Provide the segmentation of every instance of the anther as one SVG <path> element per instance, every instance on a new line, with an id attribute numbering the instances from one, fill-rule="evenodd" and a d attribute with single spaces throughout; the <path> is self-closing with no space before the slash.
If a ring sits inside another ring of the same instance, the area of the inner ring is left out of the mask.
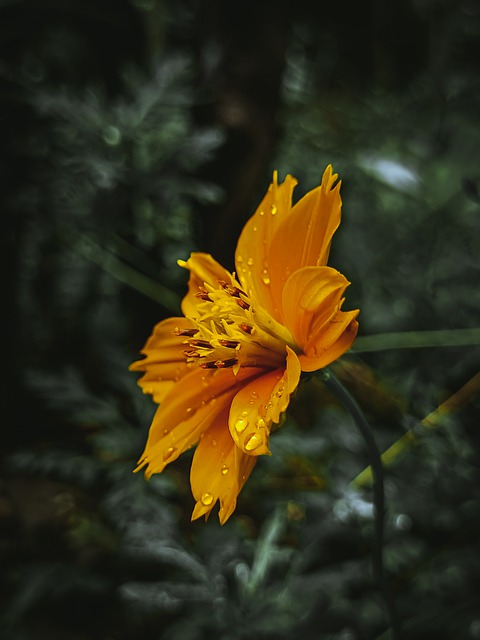
<path id="1" fill-rule="evenodd" d="M 200 357 L 200 354 L 195 350 L 183 350 L 182 353 L 188 358 L 196 358 Z"/>
<path id="2" fill-rule="evenodd" d="M 238 347 L 239 343 L 238 341 L 225 339 L 221 339 L 217 341 L 221 346 L 232 349 L 236 349 Z"/>
<path id="3" fill-rule="evenodd" d="M 223 280 L 218 281 L 220 285 L 227 293 L 233 297 L 239 298 L 241 294 L 245 295 L 245 293 L 239 288 L 230 284 Z"/>
<path id="4" fill-rule="evenodd" d="M 173 330 L 174 334 L 178 336 L 187 336 L 191 337 L 197 334 L 199 330 L 194 328 L 190 329 L 184 329 L 182 330 L 177 327 Z"/>
<path id="5" fill-rule="evenodd" d="M 214 363 L 216 367 L 221 369 L 231 367 L 238 363 L 238 359 L 236 358 L 229 358 L 231 359 L 219 360 L 218 360 Z"/>
<path id="6" fill-rule="evenodd" d="M 240 298 L 238 300 L 237 298 L 237 303 L 242 309 L 247 310 L 251 307 L 250 306 L 247 302 Z"/>
<path id="7" fill-rule="evenodd" d="M 204 362 L 200 364 L 200 367 L 204 369 L 216 369 L 217 367 L 217 366 L 216 362 L 212 361 L 208 361 L 210 362 Z"/>
<path id="8" fill-rule="evenodd" d="M 207 290 L 203 287 L 199 287 L 198 291 L 195 295 L 195 297 L 205 301 L 212 301 Z"/>
<path id="9" fill-rule="evenodd" d="M 193 347 L 197 347 L 204 348 L 208 349 L 212 347 L 211 343 L 205 340 L 198 339 L 188 340 L 188 344 Z"/>
<path id="10" fill-rule="evenodd" d="M 250 335 L 253 331 L 253 327 L 252 326 L 247 324 L 248 323 L 241 323 L 237 326 L 244 332 Z"/>

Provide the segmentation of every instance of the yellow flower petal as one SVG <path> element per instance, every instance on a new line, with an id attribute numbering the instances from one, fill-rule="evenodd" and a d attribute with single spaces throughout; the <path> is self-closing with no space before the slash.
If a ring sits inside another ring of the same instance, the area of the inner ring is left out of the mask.
<path id="1" fill-rule="evenodd" d="M 144 452 L 138 462 L 137 471 L 146 466 L 145 474 L 148 479 L 153 473 L 159 473 L 187 449 L 195 444 L 217 415 L 230 403 L 240 387 L 257 374 L 254 369 L 243 369 L 235 376 L 231 369 L 219 370 L 206 370 L 196 368 L 179 381 L 165 398 L 162 404 L 157 410 L 152 423 Z"/>
<path id="2" fill-rule="evenodd" d="M 284 285 L 291 274 L 304 266 L 323 266 L 327 263 L 332 236 L 340 224 L 341 211 L 340 182 L 333 186 L 338 176 L 332 173 L 332 168 L 329 164 L 323 175 L 322 184 L 305 195 L 292 209 L 289 215 L 284 217 L 276 230 L 271 242 L 271 248 L 267 267 L 271 276 L 271 297 L 275 308 L 279 309 Z"/>
<path id="3" fill-rule="evenodd" d="M 178 260 L 179 266 L 186 268 L 190 271 L 190 277 L 188 285 L 189 289 L 187 294 L 183 299 L 181 307 L 184 314 L 189 317 L 196 317 L 197 313 L 198 299 L 196 295 L 200 289 L 206 284 L 218 289 L 219 281 L 231 282 L 231 274 L 208 254 L 199 252 L 192 253 L 187 261 Z"/>
<path id="4" fill-rule="evenodd" d="M 146 357 L 129 365 L 130 371 L 141 371 L 145 374 L 137 381 L 144 393 L 152 395 L 155 402 L 160 403 L 178 380 L 189 372 L 185 357 L 182 352 L 185 348 L 184 342 L 185 338 L 175 334 L 175 329 L 182 330 L 191 328 L 191 322 L 185 318 L 169 318 L 157 324 L 152 334 L 141 351 Z"/>
<path id="5" fill-rule="evenodd" d="M 229 406 L 225 408 L 214 420 L 199 442 L 193 458 L 190 477 L 192 493 L 196 501 L 195 507 L 192 514 L 192 521 L 204 515 L 208 517 L 215 504 L 220 500 L 219 520 L 223 525 L 233 512 L 235 508 L 238 495 L 255 463 L 256 458 L 246 455 L 239 451 L 231 437 L 227 427 Z"/>
<path id="6" fill-rule="evenodd" d="M 285 325 L 290 331 L 297 345 L 302 349 L 306 345 L 315 329 L 328 321 L 339 308 L 343 294 L 349 283 L 343 275 L 334 269 L 325 267 L 305 267 L 293 273 L 288 279 L 283 289 L 282 296 L 282 307 Z"/>
<path id="7" fill-rule="evenodd" d="M 273 181 L 255 213 L 246 223 L 239 238 L 235 254 L 235 263 L 238 277 L 244 291 L 250 296 L 260 301 L 264 309 L 276 318 L 279 310 L 275 308 L 271 294 L 270 285 L 271 274 L 269 270 L 270 246 L 276 230 L 289 213 L 291 206 L 291 201 L 293 190 L 298 181 L 288 174 L 284 182 L 278 185 L 276 172 Z"/>
<path id="8" fill-rule="evenodd" d="M 358 310 L 349 312 L 340 312 L 348 321 L 347 325 L 342 324 L 341 330 L 335 342 L 323 349 L 321 340 L 310 350 L 308 355 L 299 355 L 302 371 L 307 372 L 311 372 L 316 371 L 332 363 L 347 351 L 353 343 L 356 337 L 358 330 L 358 322 L 353 318 L 358 314 Z"/>
<path id="9" fill-rule="evenodd" d="M 287 346 L 286 368 L 279 369 L 265 373 L 244 386 L 239 390 L 232 402 L 229 419 L 229 426 L 232 437 L 236 444 L 244 453 L 254 456 L 270 453 L 268 441 L 272 423 L 279 423 L 280 415 L 285 411 L 289 403 L 291 393 L 295 390 L 298 385 L 301 371 L 299 359 L 295 353 Z"/>

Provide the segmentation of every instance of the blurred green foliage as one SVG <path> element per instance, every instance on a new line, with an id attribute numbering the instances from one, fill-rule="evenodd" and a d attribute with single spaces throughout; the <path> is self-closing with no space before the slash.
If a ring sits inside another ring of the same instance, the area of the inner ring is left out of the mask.
<path id="1" fill-rule="evenodd" d="M 342 178 L 343 223 L 336 235 L 330 261 L 351 279 L 347 308 L 360 307 L 361 334 L 478 328 L 479 310 L 480 201 L 479 184 L 480 14 L 476 2 L 446 0 L 325 4 L 241 3 L 152 0 L 55 3 L 48 0 L 15 0 L 0 2 L 1 169 L 3 313 L 5 327 L 0 510 L 0 634 L 6 640 L 270 639 L 385 640 L 391 637 L 383 600 L 370 577 L 374 511 L 370 489 L 354 489 L 350 482 L 368 463 L 365 446 L 351 419 L 315 378 L 302 383 L 282 429 L 272 437 L 272 458 L 259 461 L 228 524 L 190 522 L 189 453 L 149 482 L 131 472 L 143 446 L 154 407 L 127 370 L 156 322 L 178 312 L 186 277 L 175 261 L 195 249 L 209 251 L 231 268 L 237 233 L 253 211 L 274 170 L 299 178 L 295 198 L 315 186 L 328 162 Z M 441 347 L 358 351 L 346 356 L 337 372 L 365 411 L 381 451 L 414 428 L 418 443 L 387 473 L 384 560 L 406 639 L 480 639 L 480 533 L 478 396 L 430 430 L 420 427 L 420 420 L 479 371 L 479 345 L 454 346 L 447 341 Z"/>

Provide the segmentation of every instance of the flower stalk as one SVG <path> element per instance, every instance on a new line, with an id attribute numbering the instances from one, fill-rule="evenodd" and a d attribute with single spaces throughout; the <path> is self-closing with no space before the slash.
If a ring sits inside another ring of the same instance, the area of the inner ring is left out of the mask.
<path id="1" fill-rule="evenodd" d="M 385 508 L 384 471 L 380 453 L 369 424 L 363 412 L 355 399 L 327 366 L 320 372 L 320 376 L 325 385 L 339 400 L 352 417 L 365 443 L 373 478 L 374 526 L 374 539 L 372 549 L 372 571 L 374 580 L 385 604 L 394 640 L 400 640 L 401 636 L 399 619 L 385 572 L 383 560 Z"/>

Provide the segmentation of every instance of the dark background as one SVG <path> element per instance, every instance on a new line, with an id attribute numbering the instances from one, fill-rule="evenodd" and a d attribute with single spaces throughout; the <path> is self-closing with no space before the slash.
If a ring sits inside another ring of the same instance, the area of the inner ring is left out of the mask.
<path id="1" fill-rule="evenodd" d="M 387 471 L 385 564 L 406 639 L 480 639 L 480 536 L 478 394 L 462 395 L 461 408 L 427 431 L 420 421 L 479 372 L 479 340 L 459 347 L 457 330 L 479 327 L 479 281 L 480 5 L 473 0 L 286 2 L 249 2 L 140 0 L 0 1 L 0 176 L 3 339 L 2 343 L 0 533 L 0 638 L 7 640 L 269 639 L 384 640 L 391 637 L 383 601 L 370 577 L 373 515 L 370 490 L 355 491 L 349 483 L 369 463 L 364 444 L 349 417 L 316 379 L 302 384 L 282 429 L 272 439 L 273 456 L 258 463 L 229 522 L 222 528 L 215 517 L 190 524 L 193 505 L 188 478 L 190 452 L 149 483 L 131 472 L 143 447 L 154 407 L 127 370 L 156 322 L 178 312 L 187 276 L 175 263 L 194 250 L 208 251 L 231 270 L 237 236 L 269 184 L 274 169 L 299 178 L 295 199 L 318 184 L 329 162 L 342 178 L 343 223 L 334 240 L 330 262 L 352 281 L 344 308 L 360 308 L 360 337 L 395 332 L 445 330 L 445 340 L 437 347 L 384 349 L 379 337 L 374 351 L 347 355 L 337 369 L 364 409 L 382 451 L 413 427 L 418 443 Z"/>

